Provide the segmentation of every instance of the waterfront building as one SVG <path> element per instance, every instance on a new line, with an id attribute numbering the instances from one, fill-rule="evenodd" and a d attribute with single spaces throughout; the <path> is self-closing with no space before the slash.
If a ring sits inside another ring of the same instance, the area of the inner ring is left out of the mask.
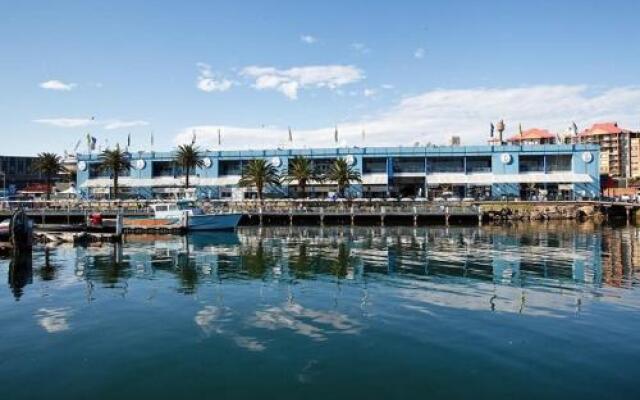
<path id="1" fill-rule="evenodd" d="M 600 146 L 600 173 L 604 175 L 608 175 L 614 178 L 636 178 L 640 177 L 640 132 L 636 132 L 619 127 L 616 122 L 595 123 L 578 135 L 577 142 L 584 143 L 596 144 Z"/>
<path id="2" fill-rule="evenodd" d="M 431 199 L 444 196 L 480 199 L 529 198 L 569 199 L 598 197 L 600 189 L 599 172 L 599 146 L 590 144 L 570 145 L 540 145 L 408 147 L 369 147 L 255 150 L 245 151 L 203 151 L 203 167 L 198 167 L 190 178 L 193 188 L 184 189 L 185 179 L 180 168 L 174 162 L 172 152 L 139 152 L 131 154 L 131 169 L 118 179 L 121 190 L 130 196 L 148 198 L 180 197 L 187 195 L 217 199 L 241 199 L 255 196 L 254 190 L 237 186 L 244 167 L 249 160 L 259 158 L 268 160 L 283 175 L 287 173 L 289 161 L 296 156 L 310 157 L 319 173 L 326 172 L 337 158 L 344 158 L 355 169 L 361 173 L 362 182 L 350 186 L 348 195 L 358 197 L 414 197 Z M 112 179 L 100 166 L 99 154 L 78 154 L 77 188 L 85 197 L 100 198 L 109 196 Z M 309 182 L 307 186 L 307 197 L 326 197 L 336 190 L 331 182 Z M 284 184 L 281 188 L 268 188 L 267 195 L 275 197 L 293 195 L 296 186 Z"/>
<path id="3" fill-rule="evenodd" d="M 30 185 L 45 182 L 38 172 L 34 172 L 33 164 L 37 157 L 5 156 L 0 155 L 0 192 L 3 196 L 6 189 L 6 195 L 14 194 Z"/>

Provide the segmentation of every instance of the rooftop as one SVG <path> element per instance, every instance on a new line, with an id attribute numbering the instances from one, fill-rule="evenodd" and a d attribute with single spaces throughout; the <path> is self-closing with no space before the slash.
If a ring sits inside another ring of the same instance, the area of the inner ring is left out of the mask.
<path id="1" fill-rule="evenodd" d="M 533 128 L 528 130 L 523 131 L 522 135 L 518 134 L 511 137 L 506 140 L 509 142 L 517 142 L 527 140 L 555 139 L 556 136 L 551 133 L 545 129 Z"/>
<path id="2" fill-rule="evenodd" d="M 585 129 L 579 136 L 591 136 L 613 134 L 619 134 L 624 132 L 628 132 L 628 130 L 620 128 L 616 122 L 605 122 L 601 123 L 597 123 L 593 124 L 590 128 Z"/>

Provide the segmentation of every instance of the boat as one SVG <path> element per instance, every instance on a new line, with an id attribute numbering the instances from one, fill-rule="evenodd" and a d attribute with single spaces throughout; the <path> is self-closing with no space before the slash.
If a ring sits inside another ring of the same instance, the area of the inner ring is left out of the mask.
<path id="1" fill-rule="evenodd" d="M 188 200 L 182 200 L 175 203 L 161 203 L 152 205 L 155 220 L 161 220 L 166 221 L 170 224 L 180 224 L 185 227 L 189 231 L 205 231 L 232 230 L 236 228 L 243 214 L 239 213 L 206 213 L 192 201 Z"/>

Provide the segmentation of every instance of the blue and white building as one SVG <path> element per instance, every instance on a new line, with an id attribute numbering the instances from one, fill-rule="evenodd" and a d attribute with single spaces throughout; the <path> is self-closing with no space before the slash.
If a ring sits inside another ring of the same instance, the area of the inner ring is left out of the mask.
<path id="1" fill-rule="evenodd" d="M 253 196 L 253 189 L 237 187 L 244 166 L 249 160 L 259 158 L 269 160 L 283 175 L 287 173 L 289 161 L 297 155 L 313 159 L 317 170 L 326 171 L 337 158 L 345 158 L 362 176 L 362 182 L 349 187 L 350 195 L 360 197 L 421 197 L 430 199 L 447 195 L 463 198 L 488 199 L 541 197 L 551 199 L 596 198 L 600 192 L 599 169 L 599 146 L 590 144 L 556 145 L 451 146 L 431 147 L 390 147 L 291 149 L 236 151 L 203 151 L 204 166 L 195 170 L 189 180 L 194 187 L 188 191 L 184 190 L 185 179 L 180 168 L 174 164 L 172 152 L 131 152 L 131 169 L 118 179 L 121 190 L 131 195 L 147 198 L 179 197 L 187 194 L 216 199 L 221 198 L 243 199 Z M 77 186 L 83 195 L 96 198 L 107 197 L 112 183 L 111 176 L 100 168 L 99 154 L 78 154 Z M 335 190 L 335 184 L 311 182 L 306 189 L 308 197 L 324 197 Z M 296 190 L 294 181 L 290 186 L 285 184 L 279 188 L 268 188 L 268 194 L 272 196 L 284 196 L 292 194 Z"/>

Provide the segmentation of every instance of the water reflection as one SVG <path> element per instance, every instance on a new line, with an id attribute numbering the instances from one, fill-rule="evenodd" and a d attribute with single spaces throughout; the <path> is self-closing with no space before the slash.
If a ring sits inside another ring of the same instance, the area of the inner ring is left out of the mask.
<path id="1" fill-rule="evenodd" d="M 503 308 L 509 303 L 511 312 L 526 308 L 526 296 L 517 290 L 528 288 L 566 294 L 601 287 L 630 287 L 636 278 L 640 264 L 640 253 L 637 245 L 640 234 L 637 228 L 620 229 L 587 227 L 570 224 L 524 224 L 511 226 L 437 228 L 297 228 L 243 229 L 236 233 L 206 233 L 183 237 L 161 236 L 129 236 L 125 243 L 74 249 L 74 276 L 86 283 L 92 300 L 94 288 L 112 289 L 126 297 L 131 279 L 156 279 L 167 274 L 174 276 L 176 292 L 195 296 L 200 285 L 239 280 L 255 280 L 289 282 L 312 280 L 325 280 L 340 283 L 366 284 L 378 281 L 400 288 L 424 290 L 410 293 L 414 300 L 426 295 L 431 302 L 452 305 L 457 297 L 473 299 L 480 294 L 486 300 L 482 302 L 472 301 L 474 307 L 486 307 L 492 310 Z M 26 256 L 9 261 L 8 285 L 17 301 L 33 278 L 32 265 L 37 264 L 37 280 L 54 281 L 59 278 L 60 262 L 51 260 L 60 250 L 45 248 L 34 253 L 35 261 Z M 282 316 L 271 309 L 270 314 L 276 322 Z"/>
<path id="2" fill-rule="evenodd" d="M 316 227 L 248 228 L 232 233 L 179 236 L 127 236 L 122 245 L 36 247 L 31 258 L 0 260 L 0 276 L 7 276 L 8 286 L 0 291 L 1 373 L 8 377 L 6 393 L 24 393 L 23 398 L 43 398 L 52 393 L 66 393 L 68 398 L 86 398 L 89 392 L 105 398 L 180 397 L 187 381 L 193 393 L 223 393 L 230 398 L 249 398 L 260 394 L 280 398 L 326 398 L 327 388 L 346 397 L 413 398 L 417 392 L 448 398 L 510 398 L 517 392 L 528 398 L 622 398 L 635 388 L 634 373 L 608 373 L 637 370 L 640 297 L 638 285 L 640 229 L 631 226 L 617 229 L 579 224 L 545 223 L 479 227 L 383 228 Z M 48 385 L 30 385 L 33 376 L 47 372 Z M 434 387 L 446 388 L 446 394 L 429 391 Z M 507 377 L 502 381 L 496 386 L 495 376 Z M 123 382 L 127 385 L 108 385 L 104 382 Z M 372 381 L 371 376 L 389 377 Z"/>
<path id="3" fill-rule="evenodd" d="M 24 292 L 23 290 L 25 286 L 32 283 L 33 279 L 32 255 L 30 254 L 18 254 L 11 259 L 8 270 L 8 282 L 14 297 L 16 301 L 20 300 Z"/>

